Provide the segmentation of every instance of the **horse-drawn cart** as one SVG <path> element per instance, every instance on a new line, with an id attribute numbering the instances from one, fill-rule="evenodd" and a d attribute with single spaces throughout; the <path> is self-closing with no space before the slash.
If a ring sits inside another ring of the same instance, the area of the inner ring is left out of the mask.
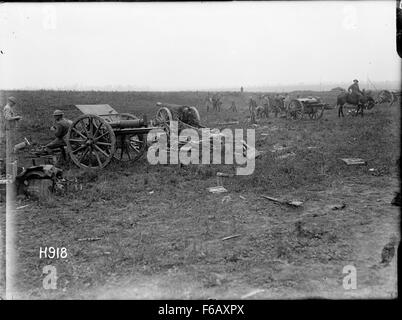
<path id="1" fill-rule="evenodd" d="M 299 119 L 297 120 L 303 119 L 304 115 L 308 115 L 310 119 L 317 120 L 323 116 L 324 110 L 328 104 L 323 103 L 317 98 L 299 98 L 291 100 L 288 107 L 287 113 L 287 117 L 293 119 Z"/>
<path id="2" fill-rule="evenodd" d="M 397 99 L 401 97 L 401 92 L 394 92 L 387 90 L 381 90 L 378 94 L 376 101 L 376 104 L 379 104 L 388 103 L 388 106 L 392 106 L 392 105 L 399 100 Z"/>

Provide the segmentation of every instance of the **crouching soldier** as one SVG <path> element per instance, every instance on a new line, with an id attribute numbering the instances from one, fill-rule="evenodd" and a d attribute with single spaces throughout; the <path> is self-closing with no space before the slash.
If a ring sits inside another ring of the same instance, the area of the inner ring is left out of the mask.
<path id="1" fill-rule="evenodd" d="M 66 159 L 66 155 L 65 153 L 64 146 L 66 146 L 66 142 L 65 139 L 72 122 L 71 120 L 64 118 L 64 113 L 60 110 L 55 110 L 53 114 L 55 123 L 50 129 L 53 131 L 56 138 L 45 146 L 47 152 L 50 153 L 57 149 L 61 150 L 63 158 Z"/>

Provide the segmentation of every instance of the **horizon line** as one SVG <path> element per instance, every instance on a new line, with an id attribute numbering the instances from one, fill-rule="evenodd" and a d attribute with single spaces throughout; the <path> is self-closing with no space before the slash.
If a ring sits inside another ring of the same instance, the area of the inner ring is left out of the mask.
<path id="1" fill-rule="evenodd" d="M 153 88 L 146 86 L 139 87 L 119 84 L 120 85 L 69 85 L 61 87 L 34 87 L 12 88 L 0 88 L 0 91 L 113 91 L 132 92 L 130 91 L 139 92 L 181 92 L 185 91 L 189 92 L 218 91 L 240 92 L 241 87 L 246 91 L 268 91 L 265 89 L 274 89 L 282 91 L 286 88 L 295 91 L 299 90 L 308 91 L 308 90 L 315 91 L 327 91 L 339 87 L 348 83 L 347 81 L 341 82 L 337 82 L 332 82 L 303 83 L 285 84 L 267 84 L 244 86 L 236 86 L 234 85 L 222 87 L 208 88 L 202 88 L 198 89 L 194 88 L 164 88 Z M 366 79 L 359 82 L 370 87 L 376 87 L 375 83 L 382 84 L 386 84 L 396 89 L 401 87 L 401 80 L 376 80 Z M 333 88 L 327 90 L 324 88 L 329 86 L 333 86 Z M 308 89 L 309 85 L 314 88 Z"/>

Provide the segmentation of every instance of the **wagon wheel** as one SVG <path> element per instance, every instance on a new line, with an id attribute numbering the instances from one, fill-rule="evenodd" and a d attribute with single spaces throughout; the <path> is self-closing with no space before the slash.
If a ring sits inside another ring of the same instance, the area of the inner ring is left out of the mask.
<path id="1" fill-rule="evenodd" d="M 393 103 L 397 101 L 397 99 L 395 95 L 391 90 L 390 93 L 391 97 L 388 107 L 391 107 Z"/>
<path id="2" fill-rule="evenodd" d="M 320 107 L 322 108 L 314 108 L 314 112 L 310 113 L 309 114 L 310 119 L 314 120 L 318 120 L 319 119 L 323 116 L 324 110 L 324 106 Z"/>
<path id="3" fill-rule="evenodd" d="M 173 116 L 170 110 L 166 107 L 162 107 L 157 111 L 156 118 L 157 122 L 160 127 L 165 131 L 168 136 L 171 128 L 169 126 L 171 121 L 173 121 Z"/>
<path id="4" fill-rule="evenodd" d="M 112 158 L 116 147 L 116 140 L 115 135 L 110 125 L 102 118 L 96 115 L 84 114 L 74 121 L 69 129 L 66 140 L 67 148 L 70 157 L 75 164 L 81 168 L 100 169 L 108 165 Z"/>
<path id="5" fill-rule="evenodd" d="M 370 101 L 365 105 L 365 109 L 370 110 L 375 106 L 375 102 L 371 101 Z M 391 104 L 388 105 L 391 106 Z"/>
<path id="6" fill-rule="evenodd" d="M 392 105 L 395 101 L 395 96 L 392 91 L 385 90 L 381 90 L 377 97 L 377 101 L 380 103 L 383 103 L 388 102 L 388 107 L 392 106 Z"/>
<path id="7" fill-rule="evenodd" d="M 196 107 L 192 106 L 190 108 L 191 112 L 192 111 L 196 118 L 197 122 L 197 124 L 201 124 L 200 123 L 201 120 L 200 115 Z"/>
<path id="8" fill-rule="evenodd" d="M 144 134 L 129 134 L 127 135 L 118 135 L 116 138 L 116 150 L 113 156 L 116 160 L 124 162 L 131 161 L 135 161 L 141 158 L 145 152 L 147 146 L 146 142 L 146 138 Z M 123 113 L 119 115 L 121 120 L 135 120 L 139 118 L 134 115 L 127 113 Z"/>
<path id="9" fill-rule="evenodd" d="M 301 102 L 295 99 L 296 100 L 292 100 L 289 105 L 288 116 L 292 119 L 297 120 L 301 120 L 303 117 L 303 110 L 304 108 Z"/>

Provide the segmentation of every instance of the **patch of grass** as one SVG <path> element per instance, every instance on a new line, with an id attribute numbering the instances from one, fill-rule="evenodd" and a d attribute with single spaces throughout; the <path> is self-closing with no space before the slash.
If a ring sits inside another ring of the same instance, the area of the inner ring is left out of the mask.
<path id="1" fill-rule="evenodd" d="M 64 173 L 69 180 L 77 180 L 83 190 L 73 188 L 61 196 L 55 196 L 50 203 L 33 203 L 28 212 L 22 212 L 17 214 L 19 272 L 18 287 L 41 298 L 50 294 L 40 288 L 42 278 L 41 269 L 48 261 L 37 260 L 38 247 L 47 245 L 66 246 L 69 252 L 69 261 L 56 261 L 62 285 L 67 291 L 58 291 L 55 296 L 78 296 L 80 291 L 99 286 L 112 279 L 139 274 L 155 275 L 172 269 L 187 273 L 207 286 L 220 288 L 225 280 L 219 274 L 225 273 L 241 282 L 257 285 L 279 285 L 271 277 L 274 271 L 281 268 L 273 264 L 273 260 L 279 259 L 308 268 L 311 260 L 314 264 L 330 264 L 332 259 L 338 264 L 354 257 L 349 239 L 361 222 L 375 213 L 364 210 L 342 215 L 344 211 L 328 214 L 318 225 L 306 227 L 306 231 L 318 237 L 298 237 L 292 221 L 299 213 L 261 199 L 258 195 L 265 194 L 286 198 L 291 196 L 310 197 L 321 206 L 334 199 L 334 194 L 321 194 L 333 186 L 353 203 L 368 200 L 358 191 L 343 191 L 345 181 L 355 180 L 362 183 L 361 190 L 389 187 L 389 181 L 396 176 L 396 160 L 399 156 L 399 107 L 377 106 L 362 117 L 338 119 L 335 110 L 326 110 L 321 120 L 290 121 L 280 118 L 260 121 L 256 129 L 257 150 L 264 152 L 256 161 L 254 174 L 247 176 L 238 176 L 221 179 L 228 193 L 220 195 L 208 193 L 207 188 L 217 184 L 216 172 L 234 173 L 236 165 L 150 165 L 145 158 L 133 163 L 112 163 L 106 168 L 97 172 L 81 170 L 73 167 Z M 63 109 L 71 120 L 79 113 L 72 107 L 74 103 L 108 103 L 121 112 L 146 113 L 150 119 L 155 115 L 157 101 L 196 105 L 207 93 L 87 92 L 12 92 L 21 102 L 18 110 L 25 118 L 18 133 L 21 137 L 31 135 L 34 141 L 45 142 L 52 138 L 48 129 L 53 108 Z M 216 122 L 239 120 L 240 124 L 234 127 L 251 128 L 245 119 L 248 105 L 239 93 L 228 92 L 224 95 L 224 107 L 234 100 L 240 112 L 236 114 L 227 111 L 206 114 L 204 107 L 200 109 L 203 124 L 213 127 Z M 347 166 L 338 159 L 345 157 L 359 157 L 368 161 L 368 166 Z M 333 104 L 334 94 L 320 93 L 325 102 Z M 279 143 L 289 148 L 284 151 L 272 153 L 273 147 Z M 77 241 L 77 238 L 100 237 L 98 242 Z M 366 195 L 379 211 L 383 206 L 370 195 Z M 238 238 L 223 241 L 219 239 L 234 234 L 241 234 Z M 382 174 L 375 177 L 367 170 L 374 167 Z M 306 192 L 309 187 L 318 191 L 312 194 Z M 281 159 L 287 152 L 294 155 Z"/>

